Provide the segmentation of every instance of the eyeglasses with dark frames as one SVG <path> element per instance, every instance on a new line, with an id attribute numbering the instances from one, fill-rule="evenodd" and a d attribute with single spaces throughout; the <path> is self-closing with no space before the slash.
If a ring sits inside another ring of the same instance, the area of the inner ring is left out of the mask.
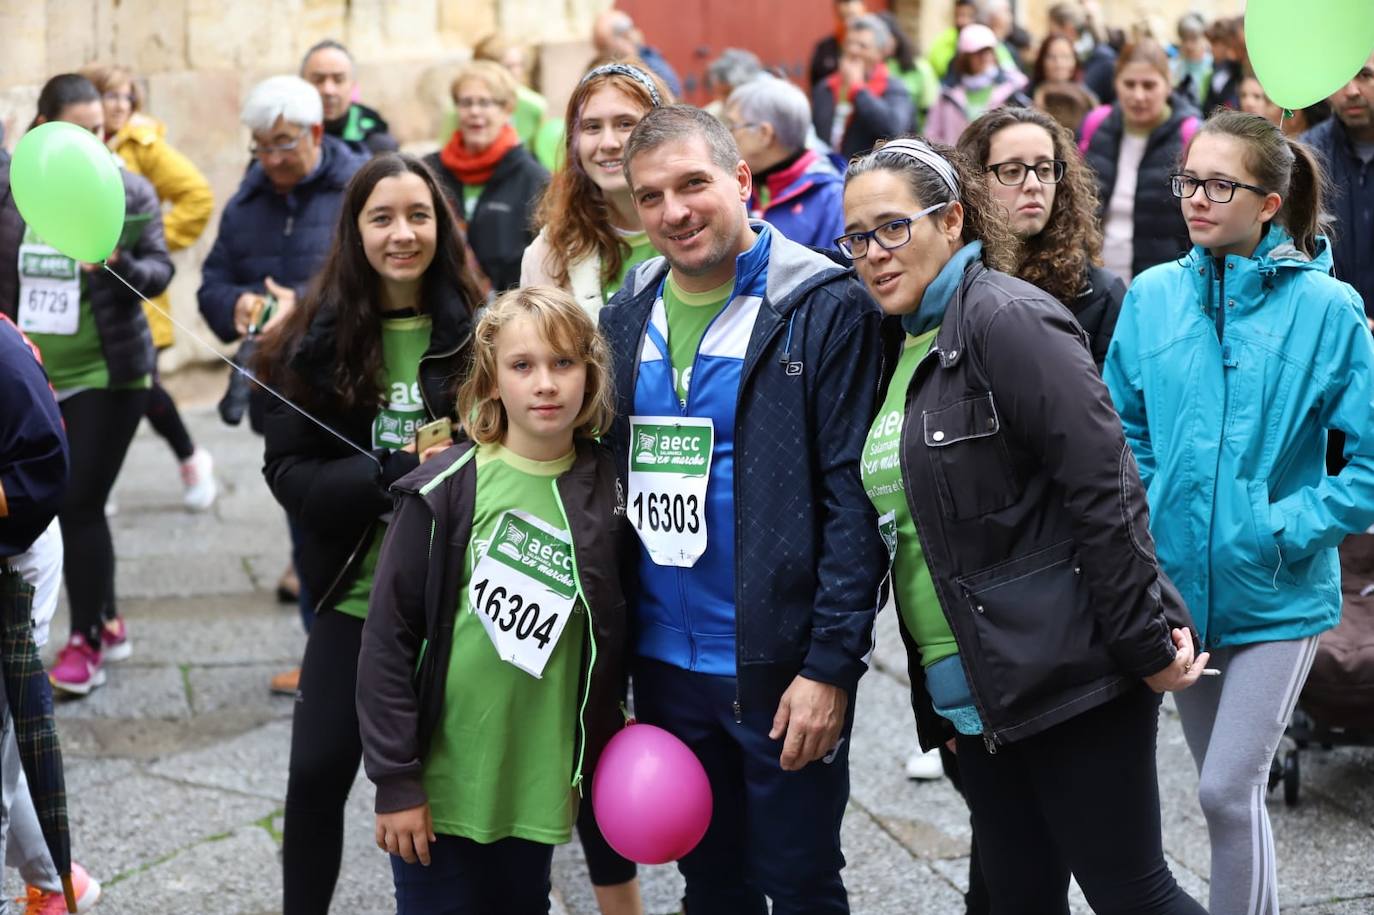
<path id="1" fill-rule="evenodd" d="M 1063 179 L 1066 169 L 1066 160 L 1052 159 L 1033 164 L 1017 161 L 1009 161 L 988 165 L 984 171 L 993 173 L 1001 185 L 1021 187 L 1030 173 L 1034 173 L 1041 184 L 1056 184 Z"/>
<path id="2" fill-rule="evenodd" d="M 942 202 L 928 207 L 911 216 L 890 221 L 866 232 L 851 233 L 841 236 L 834 241 L 843 254 L 852 260 L 862 259 L 868 255 L 870 238 L 885 250 L 895 250 L 909 243 L 911 236 L 911 226 L 916 221 L 947 206 L 949 202 Z"/>
<path id="3" fill-rule="evenodd" d="M 1215 203 L 1223 204 L 1232 201 L 1236 188 L 1242 188 L 1265 197 L 1269 192 L 1261 187 L 1221 178 L 1201 179 L 1184 174 L 1170 174 L 1171 190 L 1174 196 L 1181 199 L 1187 199 L 1193 197 L 1197 190 L 1201 186 L 1207 199 Z"/>

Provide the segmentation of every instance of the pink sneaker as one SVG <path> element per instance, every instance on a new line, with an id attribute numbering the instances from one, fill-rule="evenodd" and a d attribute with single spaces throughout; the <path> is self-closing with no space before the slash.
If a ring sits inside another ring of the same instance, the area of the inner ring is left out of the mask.
<path id="1" fill-rule="evenodd" d="M 132 644 L 128 637 L 126 626 L 122 616 L 116 616 L 113 620 L 107 621 L 103 624 L 101 635 L 101 654 L 102 662 L 107 663 L 119 662 L 128 659 L 132 653 Z"/>
<path id="2" fill-rule="evenodd" d="M 105 683 L 106 675 L 102 668 L 101 652 L 88 645 L 83 635 L 73 632 L 68 642 L 58 653 L 55 663 L 49 673 L 49 680 L 53 687 L 67 693 L 84 696 Z"/>
<path id="3" fill-rule="evenodd" d="M 23 904 L 22 915 L 65 915 L 67 909 L 62 891 L 50 892 L 29 884 L 26 888 L 27 897 L 15 901 Z M 98 902 L 101 894 L 101 887 L 98 881 L 91 877 L 80 864 L 72 861 L 71 872 L 78 913 L 86 912 Z"/>

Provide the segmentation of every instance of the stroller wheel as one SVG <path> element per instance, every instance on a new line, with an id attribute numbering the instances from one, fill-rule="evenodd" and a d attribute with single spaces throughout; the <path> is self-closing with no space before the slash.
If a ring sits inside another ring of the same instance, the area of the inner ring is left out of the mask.
<path id="1" fill-rule="evenodd" d="M 1284 786 L 1284 800 L 1286 805 L 1291 807 L 1297 805 L 1299 800 L 1299 759 L 1297 750 L 1293 750 L 1285 755 L 1282 770 L 1282 775 Z"/>
<path id="2" fill-rule="evenodd" d="M 1284 766 L 1277 754 L 1271 761 L 1267 782 L 1267 792 L 1271 793 L 1278 784 L 1283 778 Z"/>

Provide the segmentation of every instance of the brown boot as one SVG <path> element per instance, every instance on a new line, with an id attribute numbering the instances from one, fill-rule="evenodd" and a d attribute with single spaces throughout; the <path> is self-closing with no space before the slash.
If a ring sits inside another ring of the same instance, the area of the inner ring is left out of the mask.
<path id="1" fill-rule="evenodd" d="M 300 667 L 272 676 L 270 683 L 270 691 L 274 694 L 293 696 L 297 693 L 300 675 Z"/>

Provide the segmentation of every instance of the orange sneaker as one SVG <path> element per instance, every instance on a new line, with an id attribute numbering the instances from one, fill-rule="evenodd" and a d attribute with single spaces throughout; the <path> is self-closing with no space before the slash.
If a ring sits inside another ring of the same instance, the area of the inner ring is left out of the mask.
<path id="1" fill-rule="evenodd" d="M 62 891 L 49 892 L 28 884 L 26 888 L 27 897 L 16 900 L 22 907 L 21 912 L 25 915 L 64 915 L 68 912 Z M 86 912 L 97 903 L 101 895 L 101 887 L 98 881 L 91 877 L 80 864 L 72 861 L 71 872 L 78 913 Z"/>

